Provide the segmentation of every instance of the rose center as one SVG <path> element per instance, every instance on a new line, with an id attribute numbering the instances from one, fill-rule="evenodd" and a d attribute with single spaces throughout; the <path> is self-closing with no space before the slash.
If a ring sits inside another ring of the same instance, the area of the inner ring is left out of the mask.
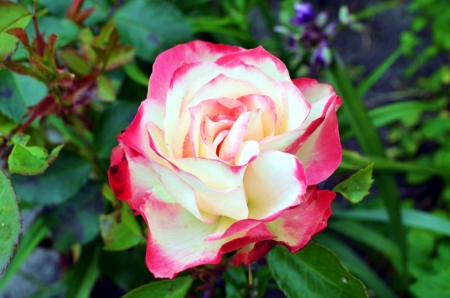
<path id="1" fill-rule="evenodd" d="M 224 140 L 228 134 L 230 129 L 234 124 L 237 118 L 236 116 L 231 116 L 219 114 L 211 118 L 207 116 L 204 123 L 204 131 L 203 131 L 207 141 L 211 146 L 220 158 L 220 150 Z"/>

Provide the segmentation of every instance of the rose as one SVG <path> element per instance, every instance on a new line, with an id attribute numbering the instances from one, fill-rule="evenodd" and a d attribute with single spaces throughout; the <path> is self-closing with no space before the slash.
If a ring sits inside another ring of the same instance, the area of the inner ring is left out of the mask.
<path id="1" fill-rule="evenodd" d="M 119 145 L 112 152 L 109 180 L 115 195 L 126 202 L 144 218 L 148 226 L 147 263 L 149 270 L 157 277 L 175 277 L 178 272 L 198 265 L 219 263 L 223 254 L 239 249 L 234 264 L 253 262 L 263 256 L 278 242 L 294 252 L 306 245 L 313 235 L 325 228 L 327 219 L 331 214 L 330 204 L 335 194 L 328 191 L 319 190 L 315 185 L 330 176 L 340 163 L 342 153 L 337 124 L 336 111 L 341 102 L 331 86 L 309 79 L 291 80 L 284 64 L 261 47 L 249 50 L 236 47 L 195 41 L 166 50 L 156 58 L 150 80 L 147 99 L 143 101 L 134 120 L 128 128 L 118 136 Z"/>

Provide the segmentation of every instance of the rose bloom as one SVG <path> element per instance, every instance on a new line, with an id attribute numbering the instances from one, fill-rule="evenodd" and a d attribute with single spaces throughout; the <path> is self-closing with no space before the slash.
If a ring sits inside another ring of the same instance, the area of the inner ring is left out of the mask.
<path id="1" fill-rule="evenodd" d="M 150 79 L 148 93 L 131 125 L 117 137 L 119 145 L 113 149 L 109 174 L 109 181 L 116 197 L 128 203 L 130 207 L 143 217 L 148 225 L 147 266 L 155 276 L 173 278 L 181 271 L 199 265 L 220 263 L 223 254 L 237 250 L 235 265 L 253 262 L 266 254 L 277 243 L 284 245 L 293 253 L 305 246 L 315 234 L 324 229 L 331 212 L 330 205 L 335 193 L 318 189 L 315 185 L 328 178 L 339 165 L 342 153 L 337 124 L 336 111 L 342 101 L 331 86 L 312 79 L 291 79 L 284 64 L 261 47 L 248 50 L 233 46 L 194 41 L 165 51 L 156 58 Z"/>

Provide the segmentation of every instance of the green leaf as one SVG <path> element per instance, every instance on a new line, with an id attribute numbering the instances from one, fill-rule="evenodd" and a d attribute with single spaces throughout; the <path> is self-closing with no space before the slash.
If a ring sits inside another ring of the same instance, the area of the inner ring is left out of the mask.
<path id="1" fill-rule="evenodd" d="M 91 71 L 91 67 L 90 63 L 86 60 L 87 59 L 73 49 L 62 49 L 58 51 L 58 52 L 61 58 L 64 62 L 69 68 L 72 71 L 77 74 L 82 76 L 86 75 Z"/>
<path id="2" fill-rule="evenodd" d="M 98 235 L 99 231 L 98 221 L 99 217 L 103 210 L 104 202 L 101 193 L 101 183 L 89 182 L 74 196 L 68 201 L 58 205 L 44 208 L 44 221 L 51 230 L 53 239 L 53 246 L 60 251 L 67 252 L 73 245 L 78 243 L 82 244 L 86 244 Z"/>
<path id="3" fill-rule="evenodd" d="M 133 47 L 127 46 L 116 46 L 112 51 L 109 56 L 107 61 L 106 68 L 107 70 L 111 70 L 120 66 L 128 63 L 132 61 L 134 57 L 135 50 Z"/>
<path id="4" fill-rule="evenodd" d="M 17 248 L 16 253 L 9 266 L 6 270 L 2 275 L 0 281 L 0 292 L 2 291 L 12 276 L 15 274 L 22 264 L 34 250 L 41 241 L 45 238 L 48 233 L 48 229 L 45 225 L 42 218 L 40 216 L 31 226 L 27 231 L 21 238 L 20 242 Z"/>
<path id="5" fill-rule="evenodd" d="M 291 254 L 285 247 L 277 246 L 269 253 L 268 258 L 269 266 L 277 283 L 282 291 L 289 297 L 299 297 L 300 292 L 303 297 L 368 297 L 363 284 L 349 273 L 342 265 L 339 259 L 331 251 L 320 245 L 311 242 L 295 254 Z"/>
<path id="6" fill-rule="evenodd" d="M 326 70 L 326 75 L 336 89 L 338 94 L 342 96 L 343 104 L 341 108 L 349 121 L 352 128 L 364 153 L 371 156 L 382 158 L 386 157 L 383 144 L 377 131 L 373 125 L 362 102 L 347 76 L 345 72 L 339 57 L 336 54 L 330 68 Z M 403 279 L 407 281 L 407 249 L 405 235 L 400 212 L 400 200 L 396 184 L 395 177 L 389 173 L 375 173 L 375 177 L 381 197 L 389 215 L 392 230 L 397 243 L 401 251 L 402 269 L 404 275 Z"/>
<path id="7" fill-rule="evenodd" d="M 141 241 L 145 241 L 140 228 L 131 210 L 127 204 L 122 204 L 121 209 L 107 215 L 100 215 L 100 229 L 102 237 L 106 245 L 103 249 L 116 251 L 130 248 L 136 245 Z"/>
<path id="8" fill-rule="evenodd" d="M 430 276 L 420 279 L 416 282 L 410 286 L 410 290 L 415 296 L 419 298 L 440 297 L 450 297 L 450 271 L 445 271 L 447 272 L 442 272 L 436 275 Z"/>
<path id="9" fill-rule="evenodd" d="M 1 275 L 8 265 L 16 250 L 18 243 L 21 230 L 22 222 L 19 208 L 17 198 L 11 183 L 1 169 L 0 172 L 0 196 L 1 200 L 0 207 L 0 273 Z"/>
<path id="10" fill-rule="evenodd" d="M 400 269 L 400 254 L 397 244 L 380 233 L 361 224 L 357 222 L 351 221 L 338 220 L 338 221 L 333 220 L 328 222 L 328 228 L 340 233 L 349 237 L 355 241 L 365 244 L 375 249 L 380 252 L 382 252 L 385 256 L 389 257 L 394 266 L 398 269 Z"/>
<path id="11" fill-rule="evenodd" d="M 345 245 L 343 241 L 334 238 L 329 236 L 325 233 L 321 233 L 315 237 L 314 240 L 330 249 L 341 259 L 344 266 L 364 282 L 368 289 L 376 293 L 376 297 L 391 298 L 396 298 L 397 296 L 392 291 L 377 275 L 369 265 L 354 252 L 353 252 L 351 248 Z"/>
<path id="12" fill-rule="evenodd" d="M 65 142 L 71 142 L 77 147 L 84 153 L 87 155 L 90 154 L 90 150 L 81 137 L 75 132 L 74 128 L 65 124 L 63 120 L 55 115 L 50 115 L 45 119 L 49 126 L 50 126 L 56 130 L 57 132 L 61 134 Z"/>
<path id="13" fill-rule="evenodd" d="M 53 164 L 51 164 L 45 172 L 36 176 L 30 176 L 12 175 L 11 179 L 19 197 L 28 202 L 44 205 L 62 203 L 74 195 L 86 182 L 91 171 L 92 167 L 88 161 L 76 155 L 63 151 Z"/>
<path id="14" fill-rule="evenodd" d="M 26 76 L 22 76 L 5 69 L 0 69 L 0 111 L 5 115 L 16 122 L 19 123 L 26 112 L 28 107 L 37 104 L 47 93 L 47 88 L 43 83 L 39 82 L 33 78 Z"/>
<path id="15" fill-rule="evenodd" d="M 98 259 L 99 257 L 99 248 L 98 241 L 93 241 L 84 247 L 81 254 L 80 259 L 73 269 L 68 273 L 67 278 L 69 282 L 68 289 L 65 298 L 80 298 L 91 297 L 90 293 L 99 275 Z"/>
<path id="16" fill-rule="evenodd" d="M 28 24 L 32 18 L 32 14 L 24 7 L 20 5 L 11 2 L 1 1 L 0 4 L 0 15 L 2 16 L 0 19 L 0 57 L 3 58 L 7 56 L 13 52 L 16 48 L 18 40 L 15 36 L 6 33 L 6 31 L 12 28 L 20 28 L 24 29 Z"/>
<path id="17" fill-rule="evenodd" d="M 9 135 L 14 129 L 18 127 L 18 124 L 1 113 L 0 114 L 0 137 Z"/>
<path id="18" fill-rule="evenodd" d="M 437 239 L 439 236 L 435 233 L 421 229 L 413 228 L 408 231 L 407 238 L 408 244 L 410 248 L 409 252 L 408 269 L 410 273 L 414 278 L 419 279 L 423 277 L 428 276 L 434 273 L 432 264 L 430 260 L 430 257 L 434 250 Z"/>
<path id="19" fill-rule="evenodd" d="M 30 138 L 28 135 L 20 134 L 13 135 L 11 142 L 15 144 L 8 158 L 8 164 L 10 172 L 14 174 L 31 175 L 35 175 L 44 172 L 47 167 L 55 160 L 64 145 L 60 145 L 53 149 L 49 155 L 45 149 L 37 146 L 26 146 Z"/>
<path id="20" fill-rule="evenodd" d="M 99 157 L 100 158 L 109 158 L 113 147 L 117 145 L 116 136 L 130 124 L 137 112 L 138 106 L 136 103 L 122 101 L 118 101 L 106 109 L 100 116 L 94 129 L 94 144 Z"/>
<path id="21" fill-rule="evenodd" d="M 241 294 L 240 290 L 247 288 L 248 284 L 248 280 L 244 270 L 242 266 L 237 267 L 231 267 L 226 270 L 222 276 L 225 281 L 225 289 L 227 294 L 227 298 L 244 298 Z"/>
<path id="22" fill-rule="evenodd" d="M 98 88 L 97 90 L 97 94 L 99 98 L 106 102 L 111 102 L 115 100 L 116 98 L 114 86 L 113 87 L 112 83 L 108 77 L 104 75 L 99 75 L 96 80 Z"/>
<path id="23" fill-rule="evenodd" d="M 126 294 L 123 298 L 145 298 L 149 297 L 168 298 L 184 298 L 186 295 L 192 283 L 192 277 L 180 277 L 173 280 L 166 280 L 154 282 L 148 284 L 140 287 Z"/>
<path id="24" fill-rule="evenodd" d="M 142 72 L 142 71 L 139 67 L 136 62 L 133 62 L 123 66 L 123 68 L 127 76 L 135 82 L 143 86 L 148 87 L 149 80 L 149 76 Z"/>
<path id="25" fill-rule="evenodd" d="M 115 21 L 122 41 L 125 44 L 133 46 L 136 50 L 136 55 L 140 58 L 146 61 L 153 61 L 157 54 L 162 51 L 179 43 L 191 40 L 193 36 L 183 15 L 174 5 L 166 1 L 158 0 L 137 0 L 127 2 L 119 7 L 114 14 L 113 21 Z"/>
<path id="26" fill-rule="evenodd" d="M 369 191 L 373 182 L 372 175 L 373 167 L 373 163 L 368 166 L 361 169 L 357 172 L 344 181 L 338 184 L 333 190 L 335 192 L 339 192 L 353 204 L 360 202 L 363 198 L 369 194 Z"/>
<path id="27" fill-rule="evenodd" d="M 419 228 L 430 231 L 447 236 L 450 236 L 450 220 L 425 212 L 417 210 L 402 210 L 402 217 L 404 226 Z M 346 211 L 336 210 L 333 211 L 333 218 L 343 218 L 364 221 L 388 222 L 388 215 L 384 209 L 355 209 Z"/>

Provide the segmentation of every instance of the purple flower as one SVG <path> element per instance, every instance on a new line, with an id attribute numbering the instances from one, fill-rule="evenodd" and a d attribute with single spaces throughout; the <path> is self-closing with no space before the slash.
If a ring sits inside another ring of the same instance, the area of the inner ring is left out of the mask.
<path id="1" fill-rule="evenodd" d="M 300 25 L 300 26 L 309 24 L 310 23 L 314 20 L 315 15 L 314 10 L 311 4 L 307 3 L 297 3 L 294 5 L 295 13 L 295 17 L 290 21 L 295 25 Z"/>
<path id="2" fill-rule="evenodd" d="M 332 56 L 330 48 L 325 44 L 320 44 L 313 53 L 312 57 L 311 58 L 311 65 L 315 66 L 316 67 L 323 66 L 327 67 L 331 64 Z"/>

